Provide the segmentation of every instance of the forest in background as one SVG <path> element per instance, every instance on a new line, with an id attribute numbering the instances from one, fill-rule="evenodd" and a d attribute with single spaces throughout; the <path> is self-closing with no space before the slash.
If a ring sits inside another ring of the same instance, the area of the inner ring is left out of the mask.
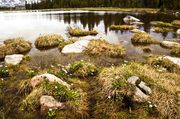
<path id="1" fill-rule="evenodd" d="M 61 8 L 74 8 L 91 7 L 113 7 L 130 8 L 159 8 L 163 10 L 169 9 L 172 10 L 179 10 L 180 8 L 180 0 L 42 0 L 42 1 L 38 3 L 36 2 L 27 3 L 26 1 L 26 9 L 44 9 Z"/>

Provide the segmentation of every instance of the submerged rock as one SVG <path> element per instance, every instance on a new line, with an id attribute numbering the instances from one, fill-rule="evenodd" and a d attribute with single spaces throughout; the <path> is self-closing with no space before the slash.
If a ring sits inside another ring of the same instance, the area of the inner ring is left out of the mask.
<path id="1" fill-rule="evenodd" d="M 171 41 L 162 41 L 161 44 L 163 47 L 172 48 L 179 48 L 180 47 L 180 43 L 175 42 Z"/>
<path id="2" fill-rule="evenodd" d="M 46 73 L 44 74 L 43 74 L 35 76 L 31 79 L 31 83 L 32 87 L 34 87 L 40 83 L 44 80 L 47 80 L 51 82 L 57 82 L 67 87 L 68 88 L 70 88 L 69 84 L 68 84 L 64 81 L 63 81 L 59 78 L 54 75 Z"/>
<path id="3" fill-rule="evenodd" d="M 126 23 L 135 22 L 139 22 L 140 20 L 132 16 L 128 15 L 124 18 L 123 17 L 123 21 Z"/>
<path id="4" fill-rule="evenodd" d="M 23 55 L 19 54 L 15 54 L 13 55 L 7 55 L 5 58 L 5 64 L 17 65 L 18 64 L 23 60 Z"/>
<path id="5" fill-rule="evenodd" d="M 179 66 L 180 66 L 180 58 L 168 56 L 165 56 L 164 58 L 169 60 L 175 64 Z"/>
<path id="6" fill-rule="evenodd" d="M 88 40 L 78 40 L 80 41 L 76 41 L 75 43 L 67 45 L 62 49 L 62 53 L 66 54 L 67 53 L 82 53 L 88 45 L 90 41 Z"/>
<path id="7" fill-rule="evenodd" d="M 41 114 L 44 114 L 50 110 L 64 109 L 63 108 L 65 107 L 63 103 L 56 101 L 52 96 L 44 95 L 42 96 L 41 96 L 40 100 L 41 110 Z"/>

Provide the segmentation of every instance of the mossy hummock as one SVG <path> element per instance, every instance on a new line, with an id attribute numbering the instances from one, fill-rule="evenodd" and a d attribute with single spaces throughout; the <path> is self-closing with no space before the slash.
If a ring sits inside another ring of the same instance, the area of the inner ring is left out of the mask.
<path id="1" fill-rule="evenodd" d="M 92 35 L 96 35 L 99 33 L 95 30 L 90 30 L 90 31 L 79 29 L 81 28 L 77 28 L 73 29 L 69 29 L 69 34 L 72 36 L 78 36 L 76 37 L 81 36 L 85 36 Z"/>
<path id="2" fill-rule="evenodd" d="M 150 21 L 151 25 L 161 27 L 170 27 L 174 26 L 170 23 L 159 21 L 151 21 L 151 23 Z"/>
<path id="3" fill-rule="evenodd" d="M 167 33 L 173 30 L 172 28 L 164 27 L 154 27 L 153 30 L 158 33 Z"/>
<path id="4" fill-rule="evenodd" d="M 173 26 L 177 28 L 180 28 L 180 20 L 174 20 L 172 23 Z"/>
<path id="5" fill-rule="evenodd" d="M 64 42 L 64 38 L 60 35 L 56 34 L 51 34 L 47 35 L 43 35 L 38 37 L 35 42 L 35 46 L 40 49 L 43 48 L 41 49 L 55 47 L 57 46 L 62 42 Z"/>
<path id="6" fill-rule="evenodd" d="M 110 28 L 112 30 L 132 30 L 138 27 L 135 26 L 133 25 L 111 25 Z"/>
<path id="7" fill-rule="evenodd" d="M 106 56 L 114 58 L 122 57 L 124 56 L 126 52 L 125 48 L 120 45 L 112 44 L 111 44 L 104 40 L 98 39 L 96 40 L 91 40 L 85 51 L 85 53 L 89 54 L 87 55 L 96 56 Z"/>

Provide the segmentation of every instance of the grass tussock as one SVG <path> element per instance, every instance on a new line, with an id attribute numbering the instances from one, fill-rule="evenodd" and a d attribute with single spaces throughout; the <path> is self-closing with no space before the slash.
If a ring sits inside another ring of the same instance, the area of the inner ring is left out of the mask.
<path id="1" fill-rule="evenodd" d="M 4 58 L 6 55 L 17 54 L 21 53 L 25 53 L 31 50 L 32 47 L 30 42 L 25 40 L 22 38 L 16 38 L 12 39 L 9 39 L 4 41 L 4 45 L 0 47 L 0 58 Z"/>
<path id="2" fill-rule="evenodd" d="M 152 51 L 151 48 L 147 47 L 143 47 L 142 50 L 146 53 L 150 53 Z"/>
<path id="3" fill-rule="evenodd" d="M 79 77 L 85 78 L 86 77 L 93 76 L 97 75 L 98 71 L 98 69 L 95 65 L 88 62 L 82 61 L 78 61 L 74 63 L 73 63 L 68 66 L 68 70 L 70 70 L 68 72 L 74 76 Z"/>
<path id="4" fill-rule="evenodd" d="M 170 73 L 166 72 L 162 73 L 157 72 L 154 68 L 149 65 L 145 65 L 137 63 L 129 63 L 129 64 L 118 66 L 119 67 L 104 68 L 97 78 L 99 82 L 101 89 L 98 95 L 99 101 L 96 106 L 96 117 L 100 117 L 111 118 L 115 117 L 118 118 L 158 118 L 178 118 L 180 113 L 179 107 L 178 107 L 176 99 L 177 98 L 176 94 L 180 89 L 179 87 L 180 81 L 179 82 L 180 75 L 174 73 Z M 132 76 L 134 76 L 134 75 L 139 77 L 140 79 L 148 84 L 152 90 L 152 93 L 149 100 L 150 102 L 139 104 L 133 101 L 131 95 L 133 95 L 134 88 L 130 85 L 127 83 L 127 79 Z"/>
<path id="5" fill-rule="evenodd" d="M 58 48 L 61 50 L 67 45 L 71 44 L 77 41 L 76 39 L 68 39 L 67 41 L 61 42 L 59 44 Z"/>
<path id="6" fill-rule="evenodd" d="M 173 26 L 177 28 L 180 28 L 180 20 L 174 20 L 172 23 Z"/>
<path id="7" fill-rule="evenodd" d="M 40 36 L 38 37 L 35 42 L 35 46 L 38 48 L 48 48 L 55 47 L 59 45 L 59 43 L 64 42 L 64 40 L 62 36 L 57 34 L 48 34 L 50 35 L 46 35 Z"/>
<path id="8" fill-rule="evenodd" d="M 90 41 L 89 45 L 88 46 L 85 51 L 88 54 L 92 56 L 106 56 L 114 58 L 121 57 L 123 57 L 125 54 L 125 48 L 124 48 L 120 45 L 111 44 L 104 40 L 100 40 L 100 39 L 98 40 L 94 40 Z"/>
<path id="9" fill-rule="evenodd" d="M 162 27 L 154 27 L 153 30 L 158 33 L 167 33 L 173 30 L 172 28 Z"/>
<path id="10" fill-rule="evenodd" d="M 175 56 L 176 57 L 180 57 L 180 47 L 176 48 L 173 48 L 171 51 L 171 55 Z"/>
<path id="11" fill-rule="evenodd" d="M 165 58 L 156 56 L 150 56 L 147 61 L 148 63 L 157 69 L 161 72 L 162 70 L 162 73 L 165 69 L 166 70 L 170 72 L 178 73 L 179 72 L 180 74 L 180 66 L 179 66 L 175 64 L 169 60 Z"/>
<path id="12" fill-rule="evenodd" d="M 159 42 L 157 41 L 147 33 L 143 33 L 139 32 L 140 33 L 135 33 L 131 39 L 131 40 L 133 44 L 142 45 L 152 44 L 156 44 Z"/>
<path id="13" fill-rule="evenodd" d="M 112 30 L 132 30 L 136 28 L 136 26 L 132 25 L 111 25 L 110 28 Z"/>
<path id="14" fill-rule="evenodd" d="M 99 33 L 95 30 L 91 30 L 89 31 L 83 30 L 79 28 L 71 29 L 73 28 L 69 29 L 69 34 L 72 36 L 83 36 L 92 35 L 96 35 Z"/>
<path id="15" fill-rule="evenodd" d="M 174 26 L 170 23 L 159 21 L 151 21 L 151 23 L 150 21 L 151 25 L 159 27 L 170 27 Z"/>

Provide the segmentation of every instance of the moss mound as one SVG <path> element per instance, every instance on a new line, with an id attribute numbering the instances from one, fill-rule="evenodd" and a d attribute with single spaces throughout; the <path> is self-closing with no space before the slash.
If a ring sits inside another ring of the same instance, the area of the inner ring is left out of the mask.
<path id="1" fill-rule="evenodd" d="M 172 73 L 172 74 L 167 72 L 161 73 L 157 72 L 155 69 L 148 65 L 145 65 L 137 63 L 128 63 L 130 64 L 122 65 L 117 67 L 105 68 L 101 71 L 97 79 L 98 80 L 100 85 L 99 87 L 101 88 L 97 96 L 97 99 L 99 99 L 98 103 L 96 105 L 96 117 L 113 118 L 120 118 L 124 119 L 133 118 L 149 118 L 147 119 L 156 118 L 178 118 L 180 113 L 180 111 L 177 104 L 176 97 L 177 99 L 176 93 L 178 93 L 180 80 L 179 82 L 180 75 Z M 142 81 L 146 82 L 152 90 L 152 94 L 150 95 L 149 102 L 139 103 L 135 102 L 132 100 L 132 96 L 134 91 L 134 89 L 132 85 L 128 84 L 127 79 L 132 76 L 134 76 L 134 75 L 139 77 Z"/>
<path id="2" fill-rule="evenodd" d="M 142 45 L 145 44 L 143 45 L 150 44 L 155 44 L 159 42 L 157 41 L 147 33 L 143 33 L 139 32 L 137 33 L 135 33 L 131 39 L 131 40 L 133 44 L 137 44 L 138 46 L 138 44 Z"/>
<path id="3" fill-rule="evenodd" d="M 170 23 L 159 21 L 152 21 L 150 22 L 151 24 L 152 25 L 160 27 L 170 27 L 174 26 Z"/>
<path id="4" fill-rule="evenodd" d="M 178 48 L 173 48 L 171 51 L 171 55 L 178 57 L 180 57 L 180 47 Z"/>
<path id="5" fill-rule="evenodd" d="M 132 25 L 111 25 L 110 28 L 112 30 L 132 30 L 136 28 L 136 26 Z"/>
<path id="6" fill-rule="evenodd" d="M 123 57 L 125 54 L 125 48 L 124 48 L 120 45 L 111 44 L 104 40 L 98 39 L 100 40 L 91 40 L 88 46 L 85 51 L 88 54 L 92 56 L 107 56 L 115 58 L 119 57 Z"/>
<path id="7" fill-rule="evenodd" d="M 67 45 L 71 44 L 77 41 L 76 39 L 69 39 L 63 42 L 60 42 L 58 48 L 61 50 Z"/>
<path id="8" fill-rule="evenodd" d="M 89 76 L 93 76 L 97 75 L 98 71 L 98 68 L 93 64 L 83 61 L 77 61 L 77 62 L 70 64 L 69 68 L 68 66 L 69 74 L 70 72 L 73 76 L 80 77 L 84 78 Z"/>
<path id="9" fill-rule="evenodd" d="M 79 28 L 74 28 L 76 29 L 71 29 L 69 30 L 69 34 L 72 36 L 83 36 L 92 35 L 96 35 L 99 33 L 95 30 L 91 30 L 89 31 L 83 30 Z"/>
<path id="10" fill-rule="evenodd" d="M 31 43 L 27 41 L 22 38 L 15 38 L 13 39 L 9 39 L 4 41 L 4 44 L 6 45 L 1 46 L 0 49 L 0 58 L 3 58 L 7 55 L 15 54 L 24 53 L 28 52 L 32 48 Z"/>
<path id="11" fill-rule="evenodd" d="M 174 20 L 172 23 L 174 27 L 179 28 L 180 28 L 180 20 Z"/>
<path id="12" fill-rule="evenodd" d="M 40 36 L 36 39 L 35 44 L 36 47 L 39 48 L 48 48 L 55 47 L 59 45 L 59 43 L 64 42 L 64 40 L 62 36 L 60 35 L 54 34 L 50 34 L 48 35 Z"/>
<path id="13" fill-rule="evenodd" d="M 156 27 L 152 29 L 154 30 L 154 31 L 158 33 L 165 33 L 169 32 L 173 30 L 172 28 L 162 27 Z"/>

